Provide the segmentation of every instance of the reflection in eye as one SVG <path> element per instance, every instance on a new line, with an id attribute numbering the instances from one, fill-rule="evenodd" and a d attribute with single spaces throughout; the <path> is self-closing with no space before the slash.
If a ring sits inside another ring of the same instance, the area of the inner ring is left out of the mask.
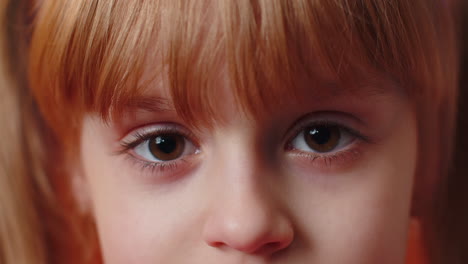
<path id="1" fill-rule="evenodd" d="M 354 141 L 356 137 L 344 128 L 337 125 L 314 125 L 307 127 L 300 132 L 291 142 L 291 147 L 294 149 L 306 152 L 326 153 L 339 150 L 345 147 Z"/>

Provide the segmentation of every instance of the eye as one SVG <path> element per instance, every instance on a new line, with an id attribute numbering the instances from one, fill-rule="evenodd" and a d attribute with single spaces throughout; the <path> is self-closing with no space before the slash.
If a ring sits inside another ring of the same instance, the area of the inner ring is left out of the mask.
<path id="1" fill-rule="evenodd" d="M 160 126 L 144 128 L 128 136 L 122 143 L 125 152 L 126 150 L 135 157 L 143 161 L 158 164 L 171 161 L 175 161 L 189 155 L 196 154 L 198 150 L 194 143 L 190 139 L 190 133 L 177 126 L 171 125 L 169 126 Z"/>
<path id="2" fill-rule="evenodd" d="M 178 179 L 188 173 L 197 163 L 197 155 L 200 151 L 199 145 L 195 144 L 197 137 L 188 129 L 176 123 L 159 123 L 136 129 L 123 138 L 120 142 L 120 148 L 116 154 L 127 157 L 126 161 L 140 169 L 142 174 L 148 176 L 148 179 L 155 180 L 161 183 Z"/>
<path id="3" fill-rule="evenodd" d="M 157 162 L 161 162 L 175 160 L 180 158 L 183 156 L 193 154 L 196 152 L 195 146 L 187 139 L 182 135 L 178 134 L 167 134 L 161 134 L 156 136 L 152 136 L 135 147 L 134 153 L 149 161 Z"/>
<path id="4" fill-rule="evenodd" d="M 346 129 L 338 125 L 330 124 L 318 124 L 309 126 L 301 130 L 297 135 L 291 142 L 291 147 L 294 149 L 306 152 L 327 153 L 339 150 L 344 148 L 355 140 L 356 137 L 350 132 Z"/>

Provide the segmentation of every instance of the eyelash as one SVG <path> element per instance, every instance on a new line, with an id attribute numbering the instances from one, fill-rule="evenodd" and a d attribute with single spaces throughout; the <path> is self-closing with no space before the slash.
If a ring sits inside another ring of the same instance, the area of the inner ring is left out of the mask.
<path id="1" fill-rule="evenodd" d="M 311 164 L 316 167 L 327 169 L 336 166 L 347 163 L 359 157 L 361 152 L 359 147 L 360 143 L 372 143 L 370 138 L 364 135 L 358 131 L 338 122 L 329 120 L 311 121 L 307 120 L 301 122 L 297 125 L 295 125 L 294 133 L 288 137 L 287 143 L 285 146 L 285 150 L 291 152 L 291 154 L 297 157 L 301 157 L 305 162 Z M 349 145 L 356 145 L 352 147 L 346 146 L 344 150 L 332 151 L 327 153 L 307 152 L 296 149 L 291 145 L 294 139 L 307 129 L 314 126 L 333 126 L 339 128 L 340 130 L 350 134 L 355 139 Z"/>
<path id="2" fill-rule="evenodd" d="M 312 164 L 313 167 L 324 168 L 330 168 L 334 166 L 340 167 L 341 164 L 349 163 L 360 155 L 359 143 L 366 142 L 371 143 L 370 139 L 359 132 L 337 122 L 325 120 L 319 121 L 310 121 L 300 122 L 293 131 L 288 138 L 285 145 L 285 150 L 289 152 L 294 156 L 299 158 L 307 164 Z M 163 125 L 156 128 L 151 128 L 141 131 L 137 131 L 131 135 L 130 139 L 121 141 L 121 148 L 116 154 L 125 154 L 129 160 L 140 167 L 142 171 L 150 175 L 157 174 L 163 174 L 167 171 L 177 171 L 183 163 L 190 163 L 188 157 L 184 156 L 174 160 L 158 162 L 148 161 L 136 156 L 133 152 L 136 147 L 152 138 L 162 134 L 177 134 L 182 136 L 192 143 L 198 149 L 200 148 L 194 139 L 195 137 L 192 133 L 175 124 Z M 314 126 L 335 126 L 345 133 L 349 133 L 355 140 L 349 144 L 355 147 L 345 147 L 345 150 L 332 151 L 328 153 L 320 153 L 308 152 L 296 149 L 292 145 L 293 140 L 308 128 Z"/>
<path id="3" fill-rule="evenodd" d="M 187 163 L 188 161 L 185 156 L 174 160 L 161 162 L 157 162 L 147 161 L 137 157 L 132 153 L 136 147 L 145 142 L 153 138 L 162 134 L 177 134 L 182 136 L 188 140 L 192 143 L 198 148 L 198 146 L 194 140 L 195 136 L 190 132 L 182 128 L 175 124 L 170 124 L 168 125 L 162 125 L 156 128 L 148 128 L 146 132 L 137 131 L 131 135 L 131 139 L 127 140 L 123 140 L 120 144 L 121 148 L 117 153 L 118 155 L 125 154 L 128 159 L 135 164 L 139 165 L 143 172 L 149 172 L 150 175 L 155 174 L 161 174 L 168 170 L 173 171 L 177 170 L 182 163 Z"/>

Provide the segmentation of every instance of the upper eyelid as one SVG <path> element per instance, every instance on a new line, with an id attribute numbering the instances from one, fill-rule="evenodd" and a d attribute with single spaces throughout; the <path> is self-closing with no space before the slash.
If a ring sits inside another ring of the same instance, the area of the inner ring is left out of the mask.
<path id="1" fill-rule="evenodd" d="M 356 134 L 359 132 L 355 132 L 349 131 L 351 129 L 348 129 L 342 126 L 339 126 L 339 129 L 345 131 L 343 132 L 352 138 L 348 144 L 341 148 L 344 148 L 355 141 L 355 140 L 359 140 L 363 138 L 359 135 Z M 319 152 L 314 150 L 310 152 L 312 152 L 316 153 L 318 155 L 327 155 L 331 153 L 341 152 L 343 150 L 339 149 L 340 150 L 334 150 L 339 146 L 340 146 L 342 142 L 336 145 L 333 150 L 326 152 Z M 299 130 L 299 133 L 295 134 L 297 135 L 291 139 L 288 143 L 288 145 L 292 145 L 292 144 L 297 138 L 299 136 L 305 132 L 306 131 L 305 128 Z M 340 136 L 340 139 L 342 139 L 342 136 Z M 295 149 L 299 150 L 300 149 L 294 148 Z"/>
<path id="2" fill-rule="evenodd" d="M 198 148 L 198 143 L 195 139 L 195 135 L 189 130 L 182 126 L 178 124 L 172 123 L 162 123 L 160 124 L 154 124 L 141 127 L 133 130 L 123 137 L 119 142 L 121 147 L 119 151 L 115 152 L 118 154 L 124 153 L 136 147 L 152 137 L 158 135 L 162 133 L 176 133 L 181 135 L 185 137 Z"/>
<path id="3" fill-rule="evenodd" d="M 342 121 L 331 120 L 333 119 L 328 117 L 326 118 L 312 117 L 306 117 L 299 119 L 288 131 L 286 135 L 286 146 L 290 144 L 292 140 L 300 134 L 305 129 L 311 126 L 316 125 L 322 125 L 337 126 L 354 136 L 364 139 L 367 139 L 364 135 L 349 125 L 343 123 L 346 123 Z"/>
<path id="4" fill-rule="evenodd" d="M 133 139 L 135 139 L 147 136 L 152 136 L 159 133 L 177 133 L 187 137 L 191 140 L 195 137 L 192 132 L 181 125 L 173 123 L 163 123 L 159 124 L 154 124 L 141 127 L 133 130 L 126 135 L 120 140 L 121 142 L 130 141 Z"/>
<path id="5" fill-rule="evenodd" d="M 330 125 L 337 126 L 357 137 L 369 142 L 369 138 L 365 136 L 351 124 L 356 122 L 356 126 L 360 125 L 363 121 L 350 114 L 330 111 L 330 112 L 309 113 L 300 118 L 291 125 L 284 136 L 284 141 L 287 145 L 304 129 L 312 125 Z M 181 134 L 194 144 L 196 147 L 200 147 L 199 142 L 195 134 L 189 129 L 177 123 L 168 122 L 166 123 L 159 123 L 146 125 L 132 130 L 119 140 L 121 147 L 128 147 L 122 152 L 127 151 L 129 147 L 135 147 L 151 137 L 164 132 Z"/>

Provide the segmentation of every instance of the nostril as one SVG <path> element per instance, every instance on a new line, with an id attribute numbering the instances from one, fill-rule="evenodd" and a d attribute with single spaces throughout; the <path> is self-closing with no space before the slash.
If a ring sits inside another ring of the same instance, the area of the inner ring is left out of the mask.
<path id="1" fill-rule="evenodd" d="M 289 243 L 283 243 L 280 241 L 274 241 L 261 244 L 262 243 L 242 244 L 234 244 L 236 243 L 227 244 L 221 241 L 213 241 L 208 243 L 208 245 L 214 248 L 221 249 L 225 247 L 233 248 L 240 251 L 245 252 L 249 254 L 262 255 L 270 255 L 273 253 L 288 247 Z"/>
<path id="2" fill-rule="evenodd" d="M 266 244 L 262 247 L 264 248 L 262 251 L 264 250 L 268 252 L 273 252 L 281 249 L 285 246 L 284 243 L 278 242 L 271 242 Z"/>
<path id="3" fill-rule="evenodd" d="M 282 243 L 278 242 L 272 242 L 265 245 L 265 250 L 267 250 L 269 252 L 274 252 L 278 250 L 282 249 L 283 246 Z"/>
<path id="4" fill-rule="evenodd" d="M 211 219 L 208 221 L 204 230 L 203 238 L 208 246 L 218 249 L 225 250 L 233 249 L 239 251 L 249 254 L 260 255 L 270 255 L 289 247 L 294 238 L 294 231 L 291 225 L 288 221 L 269 221 L 272 219 L 266 217 L 261 219 L 260 224 L 255 225 L 251 224 L 243 223 L 239 220 L 233 223 L 232 219 L 218 219 L 216 222 Z M 235 217 L 230 217 L 235 220 Z"/>
<path id="5" fill-rule="evenodd" d="M 216 242 L 210 242 L 209 243 L 208 242 L 209 246 L 218 248 L 223 246 L 226 244 L 222 242 L 220 242 L 214 241 Z"/>
<path id="6" fill-rule="evenodd" d="M 291 244 L 294 238 L 294 230 L 289 217 L 283 211 L 276 208 L 276 205 L 264 202 L 250 192 L 242 195 L 242 199 L 248 199 L 240 203 L 236 203 L 233 205 L 227 206 L 210 213 L 205 223 L 202 234 L 202 238 L 207 246 L 227 252 L 232 250 L 254 255 L 261 255 L 268 256 L 285 249 Z"/>
<path id="7" fill-rule="evenodd" d="M 269 255 L 284 248 L 285 247 L 284 243 L 278 242 L 270 242 L 265 244 L 254 252 L 252 252 L 252 253 L 260 255 Z"/>

